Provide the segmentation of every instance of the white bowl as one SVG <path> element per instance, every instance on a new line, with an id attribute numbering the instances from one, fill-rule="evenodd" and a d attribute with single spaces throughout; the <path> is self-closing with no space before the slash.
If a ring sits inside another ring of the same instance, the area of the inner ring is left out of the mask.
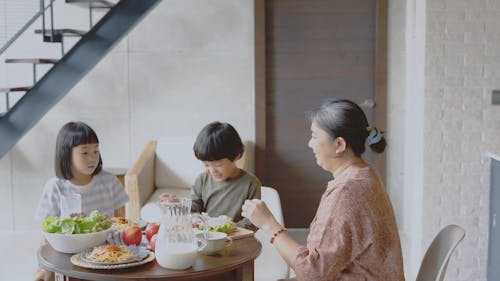
<path id="1" fill-rule="evenodd" d="M 69 234 L 51 233 L 43 232 L 49 244 L 56 250 L 63 253 L 67 253 L 72 254 L 81 252 L 86 249 L 103 244 L 105 243 L 108 235 L 112 230 L 110 227 L 109 229 L 98 232 L 79 234 Z"/>

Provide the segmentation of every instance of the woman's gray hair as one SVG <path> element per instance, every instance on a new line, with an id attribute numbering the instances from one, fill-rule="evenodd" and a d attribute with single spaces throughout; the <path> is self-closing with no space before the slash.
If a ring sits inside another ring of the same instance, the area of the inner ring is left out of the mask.
<path id="1" fill-rule="evenodd" d="M 364 153 L 365 149 L 365 145 L 369 146 L 375 152 L 380 153 L 384 151 L 386 146 L 385 139 L 380 131 L 369 126 L 366 116 L 361 108 L 355 103 L 349 100 L 327 100 L 320 106 L 308 114 L 311 121 L 315 121 L 318 126 L 327 133 L 332 141 L 338 137 L 342 137 L 357 157 Z"/>

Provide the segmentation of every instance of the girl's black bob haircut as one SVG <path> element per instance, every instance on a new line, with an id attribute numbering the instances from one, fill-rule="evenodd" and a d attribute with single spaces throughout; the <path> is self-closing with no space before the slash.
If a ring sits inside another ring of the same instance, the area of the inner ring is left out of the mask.
<path id="1" fill-rule="evenodd" d="M 55 171 L 57 177 L 69 180 L 73 178 L 73 175 L 71 171 L 72 161 L 72 148 L 82 144 L 98 144 L 99 142 L 98 138 L 93 129 L 83 122 L 68 122 L 60 130 L 57 137 L 56 143 L 55 166 Z M 99 157 L 99 163 L 92 175 L 98 174 L 102 169 L 102 159 L 100 154 Z"/>
<path id="2" fill-rule="evenodd" d="M 233 126 L 227 123 L 223 123 L 216 121 L 205 126 L 198 135 L 194 144 L 193 149 L 196 158 L 202 161 L 217 161 L 226 158 L 232 161 L 234 161 L 244 154 L 244 146 L 239 135 Z"/>

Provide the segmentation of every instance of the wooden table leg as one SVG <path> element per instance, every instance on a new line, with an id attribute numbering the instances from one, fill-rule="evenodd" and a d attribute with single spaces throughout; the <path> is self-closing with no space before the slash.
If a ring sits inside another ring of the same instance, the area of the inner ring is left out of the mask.
<path id="1" fill-rule="evenodd" d="M 248 262 L 243 264 L 240 268 L 238 268 L 236 273 L 237 281 L 254 281 L 254 261 L 252 260 Z"/>

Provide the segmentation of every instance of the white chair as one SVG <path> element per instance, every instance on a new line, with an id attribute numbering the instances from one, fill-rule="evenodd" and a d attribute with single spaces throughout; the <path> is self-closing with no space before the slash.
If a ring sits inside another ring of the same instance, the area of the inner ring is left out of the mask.
<path id="1" fill-rule="evenodd" d="M 269 243 L 269 238 L 260 230 L 258 230 L 255 235 L 262 245 L 262 250 L 260 255 L 255 261 L 255 281 L 267 281 L 288 278 L 289 274 L 289 267 L 287 264 L 279 254 L 277 250 Z M 266 204 L 273 215 L 280 224 L 284 227 L 284 222 L 280 200 L 279 194 L 274 188 L 262 186 L 261 191 L 261 198 Z"/>
<path id="2" fill-rule="evenodd" d="M 464 229 L 456 225 L 448 225 L 441 230 L 436 236 L 428 248 L 423 259 L 417 276 L 416 281 L 443 281 L 445 276 L 450 257 L 456 247 L 463 239 L 465 235 Z"/>

